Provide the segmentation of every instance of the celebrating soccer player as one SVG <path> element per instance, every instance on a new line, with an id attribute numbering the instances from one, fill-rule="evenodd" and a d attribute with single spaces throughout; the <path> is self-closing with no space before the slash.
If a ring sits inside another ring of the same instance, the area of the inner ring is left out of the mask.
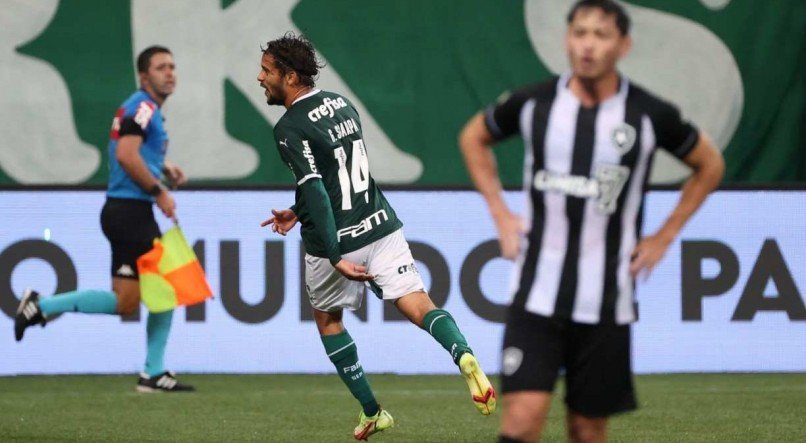
<path id="1" fill-rule="evenodd" d="M 130 96 L 117 111 L 112 124 L 109 146 L 110 173 L 106 201 L 101 213 L 102 230 L 112 247 L 112 291 L 98 290 L 78 290 L 42 299 L 36 291 L 26 290 L 19 306 L 15 320 L 15 338 L 20 342 L 27 327 L 37 324 L 45 325 L 49 317 L 67 312 L 96 313 L 118 315 L 130 315 L 139 309 L 140 293 L 136 261 L 138 257 L 150 250 L 154 239 L 161 235 L 152 210 L 154 202 L 166 217 L 175 218 L 175 202 L 170 192 L 159 181 L 163 173 L 173 187 L 184 184 L 186 179 L 182 169 L 165 160 L 168 138 L 164 125 L 161 107 L 176 85 L 175 65 L 171 52 L 165 47 L 153 46 L 141 52 L 136 60 L 141 89 Z M 147 339 L 147 351 L 144 372 L 140 374 L 136 387 L 139 392 L 169 392 L 192 391 L 194 387 L 177 382 L 173 372 L 164 370 L 163 359 L 171 324 L 173 311 L 149 314 L 146 327 Z"/>
<path id="2" fill-rule="evenodd" d="M 630 323 L 637 319 L 633 297 L 633 279 L 638 273 L 647 273 L 656 265 L 681 228 L 720 181 L 725 167 L 720 153 L 703 133 L 681 119 L 678 109 L 633 83 L 617 71 L 616 64 L 630 50 L 629 19 L 621 5 L 611 0 L 579 0 L 567 16 L 566 46 L 572 72 L 513 92 L 472 118 L 461 133 L 460 145 L 473 182 L 485 198 L 495 222 L 503 255 L 516 261 L 514 281 L 518 283 L 506 322 L 502 367 L 503 411 L 500 442 L 539 441 L 560 367 L 565 370 L 568 436 L 571 441 L 605 442 L 608 416 L 635 408 L 630 358 Z M 642 200 L 653 152 L 659 146 L 691 166 L 694 172 L 684 186 L 680 201 L 658 232 L 639 240 Z M 530 198 L 525 224 L 508 209 L 501 196 L 501 186 L 490 146 L 518 133 L 525 141 L 524 190 Z"/>
<path id="3" fill-rule="evenodd" d="M 482 414 L 490 414 L 495 408 L 495 392 L 449 312 L 435 307 L 425 290 L 402 230 L 402 224 L 370 174 L 367 144 L 363 138 L 360 119 L 354 106 L 342 95 L 315 89 L 314 79 L 321 68 L 311 44 L 305 38 L 289 33 L 283 37 L 269 42 L 263 52 L 258 80 L 270 105 L 283 105 L 287 111 L 274 127 L 275 142 L 281 157 L 294 174 L 297 185 L 295 203 L 290 209 L 272 210 L 272 216 L 261 225 L 271 225 L 274 232 L 285 236 L 299 220 L 305 252 L 305 272 L 306 284 L 316 323 L 326 352 L 343 381 L 363 407 L 353 436 L 360 440 L 394 425 L 393 417 L 378 405 L 358 357 L 356 345 L 342 323 L 342 310 L 359 308 L 367 285 L 378 298 L 390 301 L 412 322 L 430 334 L 448 351 L 467 381 L 475 405 Z"/>

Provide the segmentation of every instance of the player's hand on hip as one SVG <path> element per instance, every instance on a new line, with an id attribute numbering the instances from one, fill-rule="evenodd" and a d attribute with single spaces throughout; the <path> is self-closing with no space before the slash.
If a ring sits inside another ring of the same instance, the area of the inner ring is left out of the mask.
<path id="1" fill-rule="evenodd" d="M 630 266 L 629 270 L 634 279 L 640 277 L 645 281 L 649 276 L 656 265 L 663 257 L 670 244 L 673 239 L 669 239 L 656 234 L 642 239 L 638 243 L 632 253 Z"/>
<path id="2" fill-rule="evenodd" d="M 500 249 L 502 257 L 509 260 L 515 260 L 520 251 L 521 237 L 525 231 L 524 222 L 518 215 L 508 211 L 493 217 L 498 231 Z"/>
<path id="3" fill-rule="evenodd" d="M 342 259 L 334 266 L 345 278 L 356 281 L 366 281 L 373 280 L 374 276 L 367 273 L 367 267 Z"/>
<path id="4" fill-rule="evenodd" d="M 273 209 L 271 217 L 261 223 L 261 227 L 264 227 L 268 225 L 272 225 L 272 231 L 284 236 L 294 227 L 298 220 L 298 219 L 294 212 L 290 209 L 283 209 L 279 210 Z"/>
<path id="5" fill-rule="evenodd" d="M 169 161 L 165 161 L 163 167 L 163 171 L 170 184 L 171 188 L 175 189 L 179 186 L 183 185 L 187 182 L 187 178 L 182 169 L 178 166 Z"/>
<path id="6" fill-rule="evenodd" d="M 166 217 L 170 218 L 176 221 L 176 204 L 174 199 L 169 190 L 163 189 L 161 193 L 156 196 L 156 203 L 158 207 Z"/>

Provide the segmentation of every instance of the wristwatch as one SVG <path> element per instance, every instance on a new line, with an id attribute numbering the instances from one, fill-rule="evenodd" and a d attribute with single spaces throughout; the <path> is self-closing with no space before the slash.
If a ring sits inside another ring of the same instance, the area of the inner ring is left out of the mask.
<path id="1" fill-rule="evenodd" d="M 147 191 L 148 194 L 152 196 L 157 196 L 163 192 L 163 187 L 158 183 L 151 188 Z"/>

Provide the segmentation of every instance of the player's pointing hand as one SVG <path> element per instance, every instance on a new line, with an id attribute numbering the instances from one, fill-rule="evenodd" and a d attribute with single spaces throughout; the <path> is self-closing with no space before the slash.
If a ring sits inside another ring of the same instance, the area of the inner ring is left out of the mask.
<path id="1" fill-rule="evenodd" d="M 269 218 L 261 223 L 261 227 L 264 227 L 268 225 L 272 225 L 272 231 L 284 236 L 294 227 L 298 220 L 296 214 L 290 209 L 282 209 L 280 210 L 272 209 L 272 217 Z"/>
<path id="2" fill-rule="evenodd" d="M 367 273 L 367 267 L 342 259 L 334 267 L 347 279 L 358 281 L 366 281 L 373 280 L 374 276 Z"/>

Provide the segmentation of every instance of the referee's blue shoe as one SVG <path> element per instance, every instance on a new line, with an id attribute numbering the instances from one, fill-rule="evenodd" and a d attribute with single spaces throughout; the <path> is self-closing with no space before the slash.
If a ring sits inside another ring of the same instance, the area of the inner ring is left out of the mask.
<path id="1" fill-rule="evenodd" d="M 21 341 L 23 337 L 26 328 L 40 323 L 44 328 L 46 321 L 39 306 L 39 293 L 30 289 L 26 289 L 21 300 L 16 312 L 15 321 L 15 337 L 16 341 Z"/>

